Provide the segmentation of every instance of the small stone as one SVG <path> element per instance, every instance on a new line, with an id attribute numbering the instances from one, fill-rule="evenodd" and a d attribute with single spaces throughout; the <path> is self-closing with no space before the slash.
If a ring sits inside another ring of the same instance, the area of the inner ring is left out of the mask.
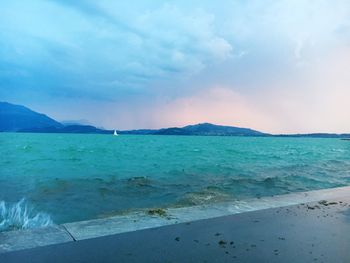
<path id="1" fill-rule="evenodd" d="M 223 240 L 221 240 L 217 243 L 221 246 L 225 246 L 223 245 L 227 244 L 227 242 Z"/>

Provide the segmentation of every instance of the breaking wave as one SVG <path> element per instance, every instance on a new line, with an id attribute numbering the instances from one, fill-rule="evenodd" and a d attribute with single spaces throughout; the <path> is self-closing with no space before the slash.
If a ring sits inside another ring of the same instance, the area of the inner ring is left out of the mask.
<path id="1" fill-rule="evenodd" d="M 4 201 L 0 201 L 0 231 L 7 231 L 19 229 L 25 229 L 41 227 L 48 226 L 54 224 L 49 214 L 41 212 L 35 212 L 29 205 L 27 201 L 24 198 L 19 201 L 15 203 L 7 203 Z"/>

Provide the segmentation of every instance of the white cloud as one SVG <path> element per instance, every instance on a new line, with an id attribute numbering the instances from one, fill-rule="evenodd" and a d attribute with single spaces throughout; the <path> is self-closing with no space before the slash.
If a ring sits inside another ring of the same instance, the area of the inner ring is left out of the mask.
<path id="1" fill-rule="evenodd" d="M 181 10 L 173 5 L 165 4 L 159 8 L 142 14 L 135 19 L 135 25 L 138 30 L 148 35 L 143 42 L 143 48 L 152 55 L 145 57 L 145 62 L 150 66 L 158 65 L 162 68 L 166 70 L 167 67 L 189 74 L 198 72 L 204 68 L 206 64 L 211 63 L 229 58 L 232 53 L 232 46 L 222 37 L 217 34 L 213 24 L 215 17 L 201 10 L 192 11 L 190 12 Z"/>
<path id="2" fill-rule="evenodd" d="M 328 0 L 237 1 L 223 0 L 219 4 L 212 1 L 117 1 L 3 1 L 0 14 L 0 97 L 29 105 L 42 104 L 42 100 L 66 101 L 68 97 L 81 98 L 82 102 L 76 106 L 76 112 L 88 112 L 91 119 L 106 126 L 123 122 L 125 127 L 165 126 L 200 121 L 208 121 L 247 126 L 273 132 L 287 132 L 327 130 L 338 131 L 349 129 L 346 115 L 348 92 L 348 48 L 350 41 L 350 1 Z M 61 111 L 62 118 L 69 119 L 72 111 L 59 108 L 58 104 L 47 106 L 48 112 Z M 107 110 L 116 114 L 107 118 L 105 112 Z M 91 112 L 88 105 L 97 105 Z M 319 121 L 319 114 L 326 117 Z"/>

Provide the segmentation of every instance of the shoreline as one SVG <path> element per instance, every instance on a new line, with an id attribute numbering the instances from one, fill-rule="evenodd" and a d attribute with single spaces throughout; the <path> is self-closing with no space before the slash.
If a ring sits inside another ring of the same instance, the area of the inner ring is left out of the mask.
<path id="1" fill-rule="evenodd" d="M 346 141 L 350 141 L 350 133 L 321 133 L 299 134 L 276 134 L 254 135 L 243 135 L 221 134 L 150 134 L 128 133 L 124 133 L 123 131 L 119 131 L 118 136 L 160 136 L 164 137 L 169 136 L 174 137 L 172 136 L 187 137 L 215 137 L 248 138 L 298 138 L 303 139 L 301 138 L 308 139 L 337 139 Z M 49 132 L 45 131 L 41 132 L 29 131 L 0 131 L 0 134 L 38 134 L 67 135 L 101 135 L 105 136 L 106 135 L 110 136 L 113 135 L 113 130 L 106 130 L 106 132 L 97 133 L 89 132 Z"/>
<path id="2" fill-rule="evenodd" d="M 171 208 L 164 210 L 167 214 L 158 214 L 157 210 L 153 215 L 143 212 L 136 212 L 126 215 L 116 216 L 100 219 L 68 223 L 41 228 L 0 232 L 0 254 L 4 253 L 56 244 L 67 243 L 84 240 L 134 232 L 164 227 L 169 227 L 183 223 L 190 223 L 203 220 L 213 220 L 228 216 L 234 216 L 238 214 L 246 214 L 252 212 L 262 213 L 266 210 L 276 209 L 284 207 L 293 207 L 305 203 L 318 202 L 322 200 L 345 199 L 350 199 L 350 186 L 341 187 L 280 195 L 271 197 L 265 197 L 234 202 L 217 203 L 217 204 L 178 208 Z"/>
<path id="3" fill-rule="evenodd" d="M 350 252 L 348 248 L 350 241 L 350 187 L 345 188 L 327 189 L 323 196 L 322 200 L 299 204 L 259 210 L 165 226 L 79 240 L 15 251 L 0 254 L 0 262 L 131 262 L 238 262 L 242 263 L 255 262 L 286 262 L 290 263 L 301 262 L 350 262 Z M 305 197 L 313 196 L 309 194 Z"/>

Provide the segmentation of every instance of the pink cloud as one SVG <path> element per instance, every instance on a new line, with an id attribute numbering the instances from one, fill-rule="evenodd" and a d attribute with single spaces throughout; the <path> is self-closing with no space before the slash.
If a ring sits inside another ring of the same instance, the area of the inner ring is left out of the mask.
<path id="1" fill-rule="evenodd" d="M 259 129 L 263 129 L 274 125 L 272 120 L 264 114 L 246 98 L 231 89 L 223 87 L 216 87 L 203 90 L 190 96 L 183 97 L 167 103 L 160 105 L 156 112 L 153 116 L 156 121 L 157 125 L 174 126 L 181 126 L 194 123 L 209 122 L 218 124 L 245 127 L 249 127 Z"/>

